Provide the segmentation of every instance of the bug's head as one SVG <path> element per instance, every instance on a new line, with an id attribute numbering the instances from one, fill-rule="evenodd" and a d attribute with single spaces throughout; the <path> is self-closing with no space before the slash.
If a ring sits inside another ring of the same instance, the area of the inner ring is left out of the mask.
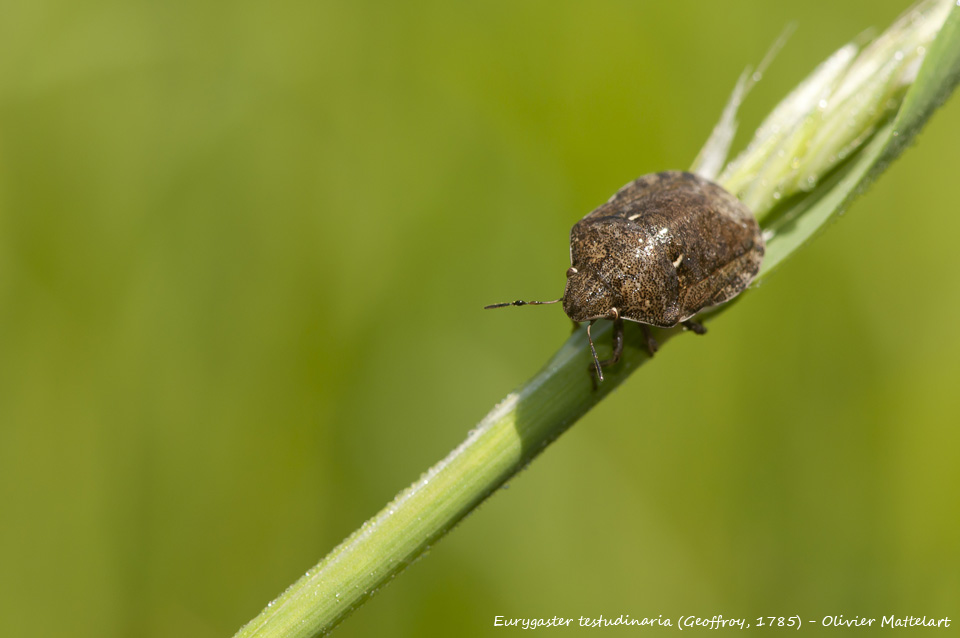
<path id="1" fill-rule="evenodd" d="M 585 270 L 579 271 L 574 266 L 567 270 L 567 281 L 563 296 L 559 299 L 547 301 L 528 301 L 520 300 L 489 305 L 485 309 L 501 308 L 509 306 L 543 305 L 548 304 L 561 303 L 565 312 L 573 321 L 580 322 L 592 321 L 598 319 L 613 319 L 617 317 L 615 296 L 612 290 L 604 284 L 594 272 Z"/>
<path id="2" fill-rule="evenodd" d="M 609 317 L 612 309 L 616 306 L 613 291 L 603 284 L 595 273 L 584 270 L 579 272 L 576 268 L 572 267 L 567 270 L 567 280 L 562 302 L 564 311 L 573 321 L 580 322 Z"/>

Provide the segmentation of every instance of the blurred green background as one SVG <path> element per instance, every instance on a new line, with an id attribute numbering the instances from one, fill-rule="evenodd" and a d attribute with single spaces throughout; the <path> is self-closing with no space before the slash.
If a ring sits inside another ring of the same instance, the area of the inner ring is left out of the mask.
<path id="1" fill-rule="evenodd" d="M 798 29 L 743 110 L 740 144 L 766 111 L 825 56 L 870 26 L 885 27 L 906 5 L 900 1 L 776 3 L 528 2 L 156 2 L 3 0 L 0 13 L 0 634 L 4 636 L 229 636 L 403 487 L 455 446 L 495 402 L 537 370 L 568 335 L 570 324 L 558 307 L 483 313 L 483 304 L 517 298 L 554 298 L 562 292 L 571 224 L 643 172 L 689 167 L 744 66 L 758 61 L 790 20 Z M 339 628 L 338 636 L 490 636 L 495 616 L 858 615 L 960 615 L 960 468 L 960 380 L 957 141 L 960 137 L 960 99 L 937 113 L 917 144 L 836 224 L 700 337 L 677 339 L 458 529 Z"/>

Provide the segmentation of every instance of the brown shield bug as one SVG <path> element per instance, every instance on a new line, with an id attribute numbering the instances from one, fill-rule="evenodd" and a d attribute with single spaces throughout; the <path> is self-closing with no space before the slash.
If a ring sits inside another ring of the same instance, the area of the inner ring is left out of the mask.
<path id="1" fill-rule="evenodd" d="M 575 323 L 588 322 L 587 333 L 598 379 L 603 380 L 602 367 L 617 364 L 623 351 L 623 320 L 640 323 L 651 356 L 658 347 L 647 326 L 672 327 L 680 323 L 700 335 L 707 330 L 692 318 L 703 309 L 726 302 L 744 290 L 758 273 L 766 245 L 756 219 L 744 203 L 718 185 L 692 173 L 671 171 L 642 176 L 623 187 L 604 204 L 581 219 L 572 228 L 570 238 L 571 263 L 563 296 L 553 301 L 517 301 L 490 305 L 485 308 L 562 303 L 564 311 Z M 591 325 L 600 318 L 614 321 L 613 352 L 611 359 L 599 361 L 590 333 Z"/>

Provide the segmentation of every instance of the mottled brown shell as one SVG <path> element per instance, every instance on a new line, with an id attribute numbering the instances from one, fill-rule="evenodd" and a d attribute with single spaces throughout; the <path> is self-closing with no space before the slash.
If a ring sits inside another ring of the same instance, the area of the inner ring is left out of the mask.
<path id="1" fill-rule="evenodd" d="M 759 270 L 765 247 L 760 228 L 750 210 L 735 197 L 718 185 L 691 173 L 671 171 L 643 176 L 621 188 L 610 200 L 581 219 L 571 230 L 571 267 L 562 301 L 566 314 L 576 322 L 609 317 L 613 307 L 623 319 L 663 327 L 671 327 L 694 316 L 703 309 L 729 300 L 748 286 Z"/>

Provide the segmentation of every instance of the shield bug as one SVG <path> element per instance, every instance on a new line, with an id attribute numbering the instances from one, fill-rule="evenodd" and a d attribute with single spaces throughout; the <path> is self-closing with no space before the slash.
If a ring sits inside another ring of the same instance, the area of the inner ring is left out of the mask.
<path id="1" fill-rule="evenodd" d="M 597 377 L 603 381 L 602 368 L 619 362 L 623 349 L 623 320 L 640 323 L 651 356 L 658 347 L 647 326 L 672 327 L 680 323 L 700 335 L 707 330 L 692 318 L 704 309 L 726 302 L 744 290 L 758 273 L 765 249 L 762 233 L 752 212 L 733 195 L 705 178 L 686 172 L 670 171 L 642 176 L 624 186 L 605 203 L 574 224 L 570 237 L 571 264 L 562 298 L 550 301 L 517 301 L 490 305 L 486 308 L 560 303 L 573 323 L 588 322 L 587 333 Z M 590 332 L 591 325 L 600 318 L 614 321 L 613 352 L 610 359 L 599 361 Z"/>

